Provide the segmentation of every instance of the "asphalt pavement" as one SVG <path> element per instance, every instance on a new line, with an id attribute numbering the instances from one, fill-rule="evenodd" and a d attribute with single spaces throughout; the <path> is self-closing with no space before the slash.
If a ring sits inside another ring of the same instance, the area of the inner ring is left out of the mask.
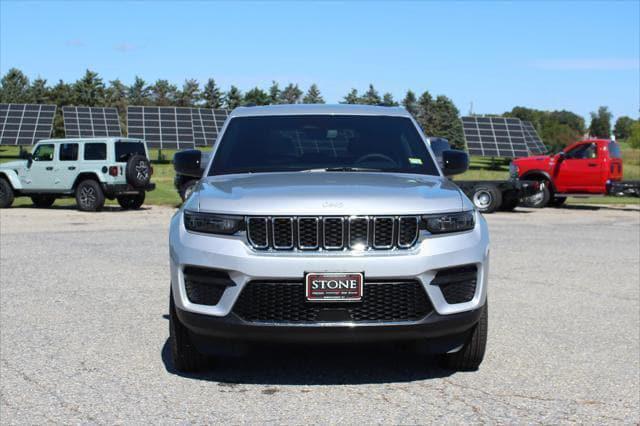
<path id="1" fill-rule="evenodd" d="M 449 423 L 472 422 L 505 423 L 640 423 L 640 210 L 636 207 L 607 206 L 517 211 L 487 215 L 491 233 L 490 307 L 488 352 L 478 372 L 455 373 L 438 367 L 434 360 L 399 345 L 260 348 L 241 358 L 218 358 L 209 371 L 196 375 L 180 375 L 173 368 L 167 347 L 169 274 L 167 232 L 173 208 L 155 207 L 129 213 L 114 209 L 93 215 L 66 208 L 45 209 L 17 208 L 0 211 L 0 421 L 5 424 L 76 423 L 164 424 L 183 423 L 348 423 Z"/>

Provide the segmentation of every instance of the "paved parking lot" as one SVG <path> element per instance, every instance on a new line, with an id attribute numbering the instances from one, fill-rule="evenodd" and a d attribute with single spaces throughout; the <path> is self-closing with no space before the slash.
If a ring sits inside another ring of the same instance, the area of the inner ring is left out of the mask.
<path id="1" fill-rule="evenodd" d="M 209 373 L 184 377 L 173 370 L 167 351 L 168 260 L 167 231 L 172 209 L 156 207 L 136 212 L 109 211 L 94 215 L 67 209 L 16 208 L 0 212 L 0 420 L 4 423 L 216 423 L 380 423 L 539 422 L 638 423 L 640 419 L 640 211 L 635 208 L 570 208 L 488 215 L 492 241 L 489 344 L 486 359 L 479 372 L 453 374 L 437 367 L 432 360 L 401 347 L 274 348 L 237 359 L 221 359 Z"/>

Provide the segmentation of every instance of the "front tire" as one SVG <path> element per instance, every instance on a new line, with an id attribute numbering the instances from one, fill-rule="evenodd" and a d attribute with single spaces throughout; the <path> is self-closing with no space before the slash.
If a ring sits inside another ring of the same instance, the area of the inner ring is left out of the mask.
<path id="1" fill-rule="evenodd" d="M 518 195 L 517 191 L 506 191 L 503 197 L 502 203 L 500 207 L 500 211 L 513 211 L 518 205 L 520 201 Z"/>
<path id="2" fill-rule="evenodd" d="M 51 207 L 54 203 L 56 199 L 55 196 L 47 195 L 35 195 L 30 197 L 35 207 L 40 208 L 46 208 Z"/>
<path id="3" fill-rule="evenodd" d="M 526 207 L 537 208 L 544 208 L 548 204 L 551 197 L 551 193 L 548 182 L 540 182 L 540 188 L 539 192 L 524 199 L 524 204 Z"/>
<path id="4" fill-rule="evenodd" d="M 13 189 L 6 179 L 0 177 L 0 208 L 7 208 L 11 206 L 14 200 L 14 193 Z"/>
<path id="5" fill-rule="evenodd" d="M 172 292 L 170 292 L 169 342 L 175 369 L 181 372 L 192 372 L 202 370 L 207 364 L 208 360 L 206 356 L 200 353 L 192 343 L 189 333 L 185 326 L 181 323 L 177 315 Z"/>
<path id="6" fill-rule="evenodd" d="M 473 371 L 478 369 L 483 360 L 486 350 L 486 346 L 488 330 L 488 301 L 483 308 L 483 311 L 477 324 L 474 328 L 464 346 L 457 352 L 443 355 L 442 361 L 443 367 L 459 371 Z"/>
<path id="7" fill-rule="evenodd" d="M 76 200 L 79 211 L 99 211 L 103 208 L 105 200 L 104 194 L 98 182 L 90 179 L 80 182 L 76 188 Z"/>
<path id="8" fill-rule="evenodd" d="M 145 198 L 145 192 L 141 192 L 133 195 L 121 195 L 116 197 L 118 203 L 124 211 L 125 210 L 131 209 L 135 210 L 139 209 L 143 205 Z"/>
<path id="9" fill-rule="evenodd" d="M 551 206 L 556 207 L 560 207 L 564 205 L 567 199 L 567 197 L 554 197 L 549 203 Z"/>

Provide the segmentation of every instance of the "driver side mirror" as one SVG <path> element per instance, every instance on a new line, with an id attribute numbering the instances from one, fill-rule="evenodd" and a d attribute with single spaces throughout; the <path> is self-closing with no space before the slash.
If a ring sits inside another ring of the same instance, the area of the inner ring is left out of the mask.
<path id="1" fill-rule="evenodd" d="M 456 150 L 448 150 L 442 152 L 442 156 L 443 172 L 445 176 L 449 176 L 463 173 L 468 170 L 469 164 L 469 159 L 468 154 L 462 151 Z"/>
<path id="2" fill-rule="evenodd" d="M 190 149 L 187 150 L 176 152 L 173 159 L 174 169 L 178 174 L 200 178 L 203 173 L 201 162 L 202 160 L 202 153 L 200 150 Z"/>
<path id="3" fill-rule="evenodd" d="M 566 153 L 563 151 L 562 151 L 558 153 L 558 157 L 557 160 L 558 162 L 562 162 L 566 157 Z"/>
<path id="4" fill-rule="evenodd" d="M 24 157 L 27 161 L 27 167 L 30 168 L 33 162 L 33 154 L 31 153 L 25 153 L 23 159 Z"/>

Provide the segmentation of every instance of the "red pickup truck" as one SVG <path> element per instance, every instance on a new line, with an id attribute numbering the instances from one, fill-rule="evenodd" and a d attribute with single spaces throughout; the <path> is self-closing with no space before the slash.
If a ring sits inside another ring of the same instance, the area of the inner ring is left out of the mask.
<path id="1" fill-rule="evenodd" d="M 545 156 L 536 156 L 516 159 L 512 163 L 512 173 L 524 180 L 536 180 L 540 182 L 540 191 L 526 200 L 526 206 L 541 208 L 548 204 L 557 206 L 563 204 L 568 196 L 609 195 L 631 195 L 640 196 L 640 182 L 622 182 L 623 168 L 620 147 L 615 141 L 600 139 L 590 139 L 577 142 L 567 147 L 558 154 Z"/>

